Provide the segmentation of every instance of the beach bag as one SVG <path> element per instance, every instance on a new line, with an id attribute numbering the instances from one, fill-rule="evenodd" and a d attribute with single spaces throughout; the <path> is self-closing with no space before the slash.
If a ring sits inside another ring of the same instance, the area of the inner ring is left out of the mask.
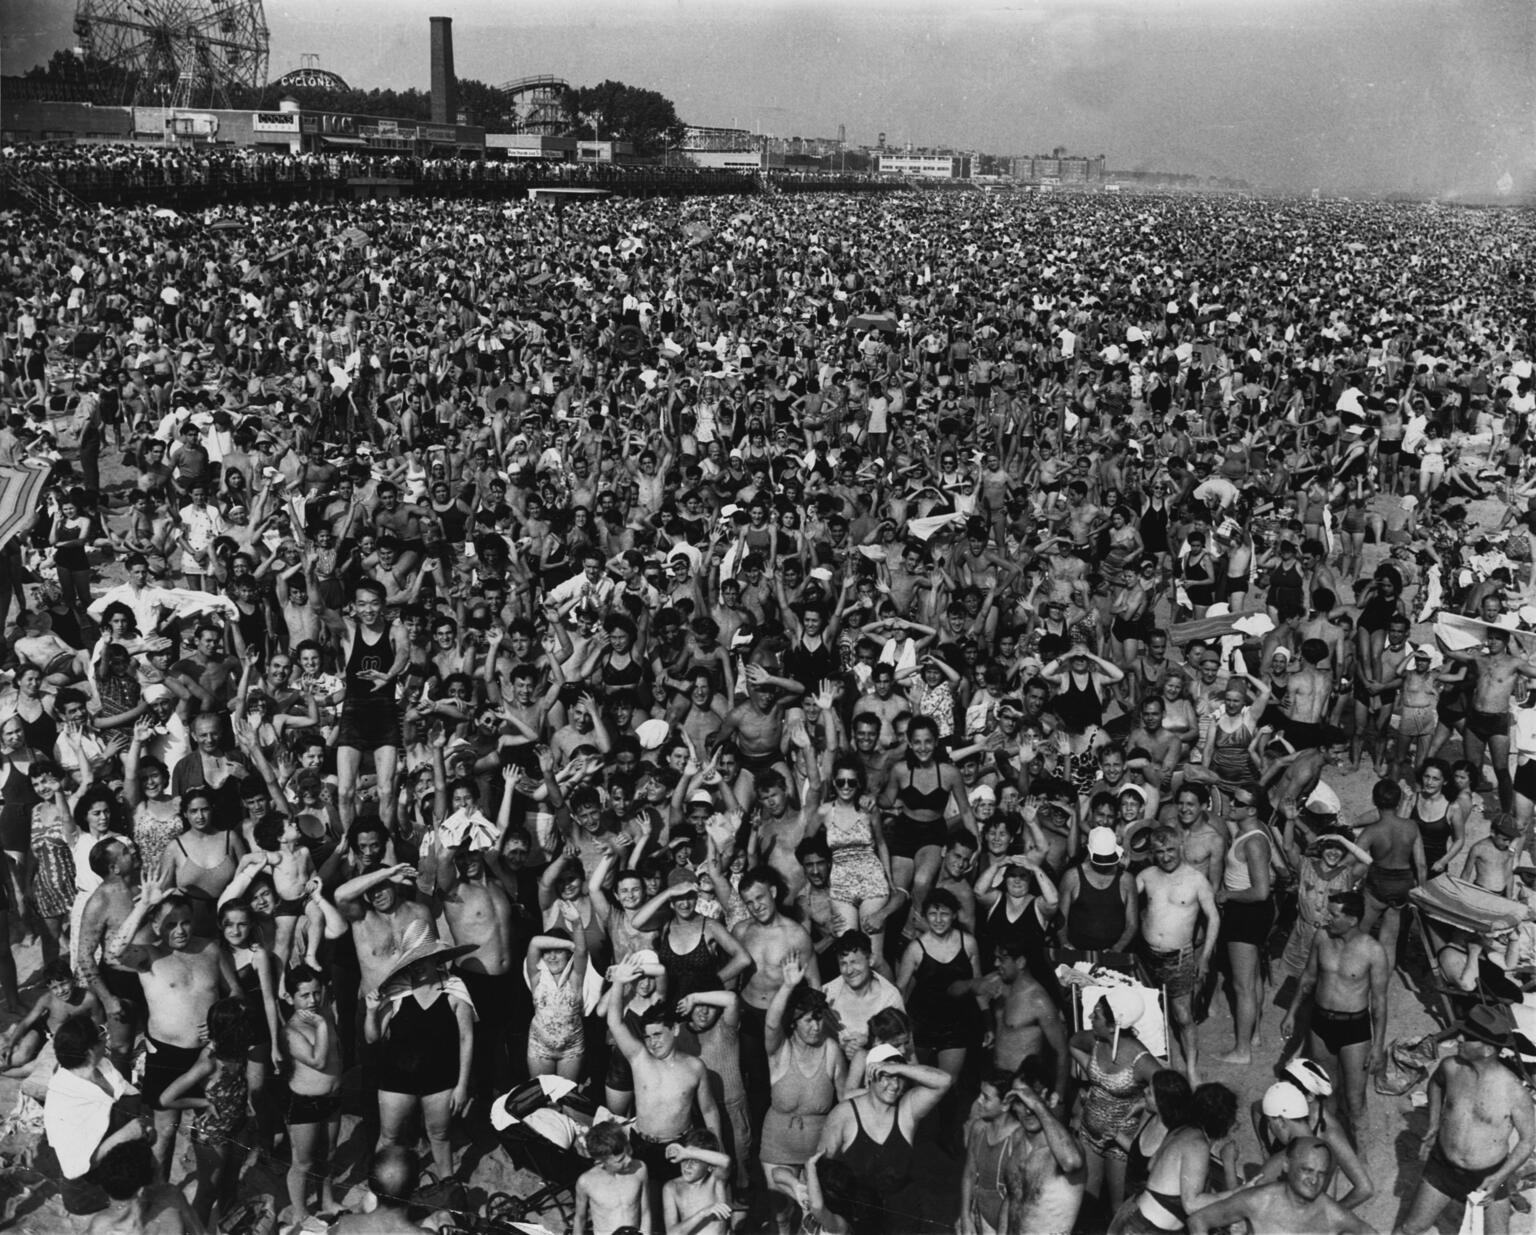
<path id="1" fill-rule="evenodd" d="M 1377 1092 L 1384 1096 L 1400 1096 L 1415 1088 L 1426 1080 L 1438 1057 L 1434 1035 L 1411 1041 L 1402 1039 L 1394 1041 L 1388 1051 L 1386 1067 L 1375 1077 L 1374 1086 Z"/>

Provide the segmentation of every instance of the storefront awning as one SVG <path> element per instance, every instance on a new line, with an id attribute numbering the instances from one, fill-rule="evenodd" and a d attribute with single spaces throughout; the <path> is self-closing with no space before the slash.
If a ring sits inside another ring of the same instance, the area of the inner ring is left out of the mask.
<path id="1" fill-rule="evenodd" d="M 323 143 L 328 146 L 353 147 L 363 147 L 368 144 L 364 139 L 350 136 L 342 136 L 324 135 L 322 139 Z"/>

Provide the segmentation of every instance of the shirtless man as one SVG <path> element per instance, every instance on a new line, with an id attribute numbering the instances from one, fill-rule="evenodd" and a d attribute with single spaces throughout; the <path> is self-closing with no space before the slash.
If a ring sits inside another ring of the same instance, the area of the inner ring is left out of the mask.
<path id="1" fill-rule="evenodd" d="M 1171 791 L 1174 775 L 1180 761 L 1182 743 L 1178 736 L 1163 727 L 1165 707 L 1163 699 L 1157 695 L 1150 695 L 1143 699 L 1138 708 L 1139 725 L 1125 738 L 1129 767 L 1141 766 L 1146 780 L 1164 795 Z"/>
<path id="2" fill-rule="evenodd" d="M 1330 586 L 1318 586 L 1310 590 L 1311 609 L 1308 615 L 1297 624 L 1296 631 L 1299 640 L 1318 639 L 1328 647 L 1327 669 L 1337 678 L 1346 666 L 1346 646 L 1349 640 L 1344 628 L 1334 623 L 1329 616 L 1337 606 L 1336 593 Z"/>
<path id="3" fill-rule="evenodd" d="M 695 1126 L 694 1109 L 715 1137 L 723 1137 L 721 1113 L 709 1080 L 709 1072 L 701 1059 L 678 1050 L 675 1012 L 669 1000 L 658 1003 L 642 1014 L 643 1039 L 636 1037 L 624 1020 L 623 1011 L 628 1005 L 631 987 L 641 976 L 638 967 L 628 961 L 609 971 L 615 990 L 607 1002 L 607 1026 L 613 1042 L 632 1068 L 637 1115 L 631 1134 L 635 1156 L 647 1166 L 653 1190 L 679 1173 L 666 1154 L 667 1145 L 678 1143 Z"/>
<path id="4" fill-rule="evenodd" d="M 522 954 L 512 902 L 500 883 L 488 875 L 483 850 L 474 850 L 467 843 L 442 856 L 436 864 L 436 889 L 453 943 L 476 945 L 476 951 L 456 961 L 456 971 L 470 993 L 479 1023 L 496 1026 L 514 1024 L 526 1001 L 519 999 L 519 976 L 514 957 Z M 485 1034 L 473 1060 L 477 1093 L 504 1093 L 512 1081 L 506 1033 Z"/>
<path id="5" fill-rule="evenodd" d="M 895 693 L 895 666 L 878 662 L 873 668 L 870 691 L 859 698 L 854 709 L 855 716 L 871 715 L 877 718 L 880 726 L 878 744 L 881 749 L 887 750 L 896 745 L 894 722 L 898 716 L 911 710 L 911 702 Z"/>
<path id="6" fill-rule="evenodd" d="M 1386 641 L 1374 664 L 1362 661 L 1355 662 L 1353 695 L 1354 720 L 1352 746 L 1354 766 L 1359 766 L 1368 728 L 1374 730 L 1376 740 L 1373 752 L 1373 763 L 1379 768 L 1385 759 L 1391 737 L 1387 724 L 1396 704 L 1406 670 L 1411 666 L 1415 650 L 1407 641 L 1410 627 L 1407 616 L 1399 613 L 1389 618 Z"/>
<path id="7" fill-rule="evenodd" d="M 335 898 L 338 909 L 350 923 L 365 992 L 375 991 L 392 969 L 403 950 L 402 941 L 408 928 L 419 922 L 430 934 L 435 935 L 433 915 L 427 908 L 402 896 L 402 888 L 411 886 L 416 878 L 416 869 L 408 863 L 381 866 L 347 881 L 337 888 Z"/>
<path id="8" fill-rule="evenodd" d="M 367 1190 L 359 1212 L 344 1213 L 330 1229 L 333 1235 L 418 1235 L 425 1229 L 410 1219 L 407 1205 L 398 1198 L 413 1196 L 419 1181 L 415 1157 L 410 1151 L 398 1146 L 385 1146 L 376 1153 L 369 1173 Z"/>
<path id="9" fill-rule="evenodd" d="M 878 716 L 865 712 L 856 712 L 853 718 L 852 749 L 865 772 L 867 791 L 878 799 L 889 776 L 891 767 L 901 753 L 901 747 L 887 751 L 878 747 L 882 724 Z"/>
<path id="10" fill-rule="evenodd" d="M 753 965 L 750 979 L 742 991 L 741 1050 L 748 1102 L 754 1128 L 758 1126 L 768 1106 L 770 1084 L 765 1043 L 767 1009 L 783 980 L 783 961 L 793 955 L 805 972 L 805 980 L 818 989 L 821 985 L 811 937 L 804 927 L 781 913 L 782 884 L 773 869 L 759 866 L 745 874 L 738 889 L 749 916 L 732 931 L 748 953 Z"/>
<path id="11" fill-rule="evenodd" d="M 1342 1082 L 1345 1117 L 1357 1146 L 1365 1130 L 1366 1079 L 1384 1066 L 1388 1005 L 1387 988 L 1391 965 L 1382 944 L 1361 929 L 1365 898 L 1357 891 L 1332 894 L 1328 900 L 1329 915 L 1323 929 L 1314 935 L 1306 966 L 1300 978 L 1296 998 L 1281 1023 L 1281 1038 L 1288 1040 L 1294 1028 L 1296 1010 L 1316 988 L 1316 998 L 1309 1027 L 1309 1055 L 1316 1060 L 1337 1060 Z"/>
<path id="12" fill-rule="evenodd" d="M 1029 974 L 1020 944 L 1013 938 L 1003 938 L 995 945 L 996 975 L 1002 983 L 1002 991 L 991 1003 L 992 1022 L 991 1039 L 992 1065 L 995 1073 L 1012 1077 L 1027 1058 L 1036 1057 L 1054 1073 L 1048 1097 L 1060 1101 L 1065 1095 L 1070 1061 L 1066 1033 L 1060 1013 L 1044 987 Z"/>
<path id="13" fill-rule="evenodd" d="M 1173 806 L 1174 820 L 1182 838 L 1181 845 L 1185 862 L 1201 873 L 1214 890 L 1222 877 L 1229 839 L 1224 827 L 1218 827 L 1209 816 L 1210 792 L 1204 784 L 1184 784 L 1177 793 Z"/>
<path id="14" fill-rule="evenodd" d="M 1057 1114 L 1059 1100 L 1041 1077 L 1037 1060 L 1022 1063 L 1007 1097 L 1020 1125 L 1004 1180 L 1007 1208 L 1002 1235 L 1072 1231 L 1075 1226 L 1085 1186 L 1084 1158 L 1078 1142 Z"/>
<path id="15" fill-rule="evenodd" d="M 818 958 L 818 970 L 825 980 L 828 973 L 833 945 L 837 940 L 839 926 L 837 908 L 830 894 L 830 882 L 832 855 L 823 834 L 805 837 L 796 847 L 794 853 L 802 875 L 801 885 L 793 896 L 797 915 L 810 933 L 814 951 Z"/>
<path id="16" fill-rule="evenodd" d="M 1403 791 L 1395 781 L 1381 779 L 1372 790 L 1372 801 L 1378 812 L 1378 818 L 1361 830 L 1355 842 L 1372 858 L 1365 877 L 1365 908 L 1360 929 L 1371 935 L 1378 919 L 1383 919 L 1379 936 L 1382 947 L 1390 963 L 1396 964 L 1396 946 L 1402 911 L 1407 906 L 1411 890 L 1425 882 L 1427 873 L 1422 841 L 1417 824 L 1398 813 Z"/>
<path id="17" fill-rule="evenodd" d="M 787 776 L 788 766 L 783 756 L 784 711 L 792 696 L 801 696 L 806 688 L 796 681 L 771 675 L 761 665 L 749 664 L 744 672 L 748 687 L 748 698 L 731 709 L 711 739 L 714 748 L 733 740 L 739 752 L 741 768 L 735 788 L 737 798 L 744 807 L 749 805 L 755 792 L 756 777 L 772 767 Z"/>
<path id="18" fill-rule="evenodd" d="M 1270 802 L 1278 810 L 1287 802 L 1295 802 L 1304 809 L 1320 783 L 1323 769 L 1337 761 L 1345 738 L 1342 731 L 1330 725 L 1323 725 L 1314 748 L 1300 749 L 1293 755 L 1284 757 L 1280 762 L 1283 766 L 1278 779 L 1269 789 Z M 1269 785 L 1269 772 L 1265 773 L 1265 783 Z"/>
<path id="19" fill-rule="evenodd" d="M 1481 649 L 1453 650 L 1437 637 L 1440 648 L 1447 658 L 1474 667 L 1475 677 L 1471 706 L 1466 719 L 1465 739 L 1466 759 L 1476 767 L 1482 767 L 1485 749 L 1492 762 L 1497 782 L 1501 809 L 1508 811 L 1513 808 L 1513 785 L 1509 767 L 1510 741 L 1510 706 L 1516 678 L 1536 678 L 1536 664 L 1511 652 L 1509 632 L 1501 627 L 1489 627 L 1485 643 Z"/>
<path id="20" fill-rule="evenodd" d="M 1204 979 L 1217 942 L 1219 920 L 1212 884 L 1184 859 L 1179 833 L 1173 827 L 1159 826 L 1152 829 L 1149 837 L 1154 865 L 1137 874 L 1137 890 L 1146 898 L 1141 913 L 1142 952 L 1151 982 L 1164 988 L 1191 1085 L 1197 1084 L 1198 1035 L 1193 1010 L 1193 995 Z M 1204 941 L 1197 947 L 1198 927 L 1204 918 Z"/>
<path id="21" fill-rule="evenodd" d="M 1191 1235 L 1203 1235 L 1246 1221 L 1252 1235 L 1375 1235 L 1375 1229 L 1331 1197 L 1324 1190 L 1334 1168 L 1333 1154 L 1323 1142 L 1313 1137 L 1300 1137 L 1290 1143 L 1287 1152 L 1284 1177 L 1275 1183 L 1241 1190 L 1189 1214 L 1186 1228 Z"/>
<path id="22" fill-rule="evenodd" d="M 138 885 L 139 862 L 138 849 L 122 837 L 98 843 L 91 851 L 91 868 L 103 881 L 89 896 L 83 909 L 73 958 L 74 967 L 82 982 L 96 995 L 105 1014 L 109 1053 L 120 1071 L 129 1076 L 135 1028 L 144 1016 L 144 994 L 137 975 L 101 962 L 108 941 L 132 912 Z"/>
<path id="23" fill-rule="evenodd" d="M 930 566 L 927 562 L 925 551 L 914 544 L 908 543 L 904 548 L 898 565 L 890 567 L 888 574 L 890 595 L 897 613 L 905 617 L 912 617 L 919 591 L 934 591 L 935 586 Z"/>
<path id="24" fill-rule="evenodd" d="M 192 908 L 184 896 L 168 889 L 157 877 L 144 881 L 132 909 L 107 942 L 107 964 L 139 973 L 149 1014 L 147 1028 L 149 1052 L 140 1088 L 145 1105 L 154 1111 L 155 1155 L 163 1177 L 168 1177 L 171 1152 L 180 1120 L 180 1110 L 162 1108 L 159 1098 L 164 1090 L 197 1062 L 201 1054 L 208 1011 L 221 994 L 241 995 L 241 989 L 229 952 L 213 940 L 192 937 Z M 153 942 L 133 942 L 146 918 L 154 913 Z"/>
<path id="25" fill-rule="evenodd" d="M 1536 1127 L 1531 1098 L 1515 1073 L 1498 1059 L 1499 1049 L 1513 1045 L 1513 1028 L 1506 1012 L 1477 1007 L 1466 1022 L 1458 1051 L 1440 1061 L 1428 1084 L 1428 1125 L 1419 1154 L 1425 1165 L 1399 1230 L 1405 1235 L 1418 1235 L 1433 1228 L 1446 1203 L 1463 1198 L 1469 1203 L 1485 1205 L 1484 1228 L 1488 1235 L 1508 1235 L 1511 1205 L 1504 1189 L 1528 1159 L 1536 1142 Z"/>
<path id="26" fill-rule="evenodd" d="M 557 660 L 550 657 L 550 666 L 552 674 L 551 685 L 542 697 L 534 697 L 540 670 L 533 663 L 521 663 L 511 668 L 505 680 L 507 688 L 503 695 L 503 705 L 506 712 L 535 732 L 542 733 L 549 712 L 558 698 L 565 683 L 565 678 Z"/>
<path id="27" fill-rule="evenodd" d="M 814 829 L 816 814 L 814 807 L 804 805 L 791 809 L 786 779 L 778 768 L 761 771 L 757 784 L 758 810 L 756 825 L 760 851 L 764 860 L 780 874 L 791 897 L 798 896 L 805 886 L 806 877 L 797 855 L 797 847 Z M 808 791 L 806 801 L 813 804 L 820 795 Z M 814 758 L 807 761 L 814 778 L 816 771 Z"/>
<path id="28" fill-rule="evenodd" d="M 1331 700 L 1334 680 L 1327 667 L 1330 654 L 1328 644 L 1317 638 L 1308 638 L 1301 642 L 1299 657 L 1292 662 L 1286 702 L 1285 737 L 1297 749 L 1317 746 Z"/>

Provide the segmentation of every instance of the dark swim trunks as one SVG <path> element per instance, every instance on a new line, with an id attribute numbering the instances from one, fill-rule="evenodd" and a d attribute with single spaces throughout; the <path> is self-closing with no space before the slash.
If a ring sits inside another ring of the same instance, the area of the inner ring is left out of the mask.
<path id="1" fill-rule="evenodd" d="M 1371 1039 L 1371 1022 L 1368 1010 L 1349 1012 L 1339 1012 L 1319 1006 L 1314 1007 L 1311 1025 L 1311 1031 L 1332 1055 L 1337 1056 L 1347 1047 L 1363 1043 L 1369 1043 Z"/>
<path id="2" fill-rule="evenodd" d="M 1508 736 L 1511 718 L 1509 712 L 1493 713 L 1470 709 L 1466 718 L 1466 727 L 1469 732 L 1485 741 L 1497 736 Z"/>
<path id="3" fill-rule="evenodd" d="M 312 1095 L 289 1093 L 285 1122 L 291 1126 L 300 1126 L 308 1124 L 326 1123 L 339 1114 L 341 1105 L 341 1095 L 339 1090 L 328 1094 Z"/>
<path id="4" fill-rule="evenodd" d="M 1471 1193 L 1481 1189 L 1486 1180 L 1499 1169 L 1500 1162 L 1482 1169 L 1463 1168 L 1451 1163 L 1437 1142 L 1425 1164 L 1421 1180 L 1443 1195 L 1453 1199 L 1464 1199 Z M 1509 1180 L 1487 1200 L 1498 1200 L 1509 1196 Z"/>
<path id="5" fill-rule="evenodd" d="M 148 1048 L 139 1089 L 145 1106 L 153 1110 L 163 1109 L 160 1099 L 165 1089 L 196 1064 L 201 1054 L 201 1046 L 181 1047 L 161 1042 L 151 1037 L 148 1041 Z"/>
<path id="6" fill-rule="evenodd" d="M 1389 908 L 1400 909 L 1408 904 L 1410 891 L 1416 886 L 1416 878 L 1412 868 L 1387 868 L 1373 864 L 1367 869 L 1366 884 L 1367 892 L 1377 901 Z"/>

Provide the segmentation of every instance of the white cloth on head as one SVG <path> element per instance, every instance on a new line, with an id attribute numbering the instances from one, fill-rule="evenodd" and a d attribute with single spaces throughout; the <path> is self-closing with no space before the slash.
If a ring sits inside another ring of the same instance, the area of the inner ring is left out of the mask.
<path id="1" fill-rule="evenodd" d="M 468 839 L 471 850 L 481 850 L 494 848 L 498 840 L 498 827 L 477 808 L 452 812 L 437 828 L 438 839 L 445 848 L 455 848 Z"/>

